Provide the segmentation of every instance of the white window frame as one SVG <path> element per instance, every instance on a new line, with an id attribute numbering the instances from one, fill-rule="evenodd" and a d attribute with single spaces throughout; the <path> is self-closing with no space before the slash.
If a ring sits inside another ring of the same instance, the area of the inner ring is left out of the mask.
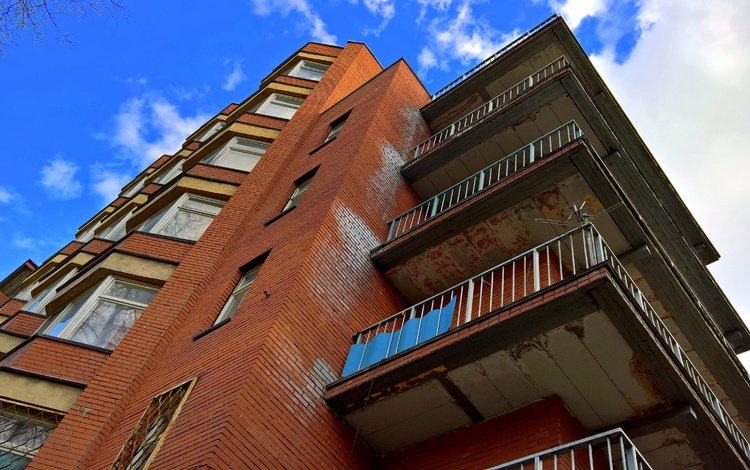
<path id="1" fill-rule="evenodd" d="M 197 139 L 200 142 L 205 142 L 212 138 L 215 135 L 224 128 L 226 122 L 220 121 L 215 123 L 205 132 Z"/>
<path id="2" fill-rule="evenodd" d="M 165 185 L 171 181 L 180 174 L 183 172 L 182 165 L 184 163 L 184 159 L 178 159 L 171 167 L 171 168 L 158 177 L 154 182 L 163 185 Z"/>
<path id="3" fill-rule="evenodd" d="M 282 119 L 291 119 L 304 101 L 304 99 L 280 93 L 273 93 L 264 100 L 251 111 L 255 113 Z M 289 116 L 277 114 L 270 114 L 269 111 L 273 106 L 293 110 Z"/>
<path id="4" fill-rule="evenodd" d="M 65 274 L 56 282 L 52 284 L 34 297 L 30 298 L 21 310 L 34 313 L 42 313 L 47 304 L 55 297 L 58 288 L 72 277 L 78 272 L 78 268 L 74 268 Z M 36 304 L 31 309 L 32 304 Z"/>
<path id="5" fill-rule="evenodd" d="M 137 183 L 133 185 L 127 190 L 122 194 L 122 197 L 129 198 L 133 196 L 139 192 L 145 185 L 145 180 L 144 178 L 140 178 L 137 182 Z"/>
<path id="6" fill-rule="evenodd" d="M 210 216 L 214 219 L 224 206 L 225 202 L 220 200 L 199 196 L 189 193 L 185 193 L 177 199 L 168 207 L 158 212 L 144 222 L 141 226 L 141 228 L 148 224 L 154 217 L 160 217 L 153 227 L 147 230 L 142 230 L 148 233 L 157 234 L 167 225 L 171 219 L 175 217 L 179 210 L 197 213 L 201 215 Z M 184 208 L 181 206 L 191 199 L 196 200 L 219 206 L 218 211 L 214 214 L 197 210 L 193 208 Z M 191 240 L 188 237 L 182 239 Z"/>
<path id="7" fill-rule="evenodd" d="M 320 81 L 331 65 L 318 62 L 310 61 L 304 59 L 297 62 L 285 75 L 312 81 Z M 313 78 L 302 76 L 302 71 L 304 70 L 310 71 L 316 74 L 320 74 L 319 78 Z"/>
<path id="8" fill-rule="evenodd" d="M 270 144 L 255 139 L 243 138 L 235 136 L 231 139 L 223 146 L 205 157 L 200 161 L 203 163 L 234 169 L 241 171 L 250 172 L 265 153 Z M 231 157 L 233 152 L 245 155 L 256 157 L 249 169 L 228 165 L 227 160 Z"/>
<path id="9" fill-rule="evenodd" d="M 111 225 L 101 232 L 98 236 L 105 239 L 112 241 L 118 241 L 125 237 L 127 234 L 126 224 L 132 214 L 132 212 L 123 216 L 115 223 Z M 112 236 L 117 232 L 122 230 L 124 229 L 122 236 L 116 238 Z"/>
<path id="10" fill-rule="evenodd" d="M 214 325 L 218 324 L 233 317 L 239 308 L 247 292 L 257 278 L 259 272 L 263 264 L 262 260 L 249 270 L 243 274 L 230 295 L 216 319 Z"/>
<path id="11" fill-rule="evenodd" d="M 40 281 L 35 281 L 17 293 L 13 298 L 24 300 L 28 302 L 32 300 L 31 292 L 39 285 Z"/>
<path id="12" fill-rule="evenodd" d="M 65 318 L 66 313 L 73 307 L 78 299 L 84 295 L 88 296 L 71 318 L 68 324 L 64 327 L 56 334 L 50 336 L 69 340 L 78 330 L 85 321 L 90 316 L 100 299 L 113 303 L 144 310 L 150 305 L 103 294 L 104 292 L 116 282 L 132 285 L 146 290 L 150 290 L 156 293 L 160 290 L 155 287 L 129 281 L 112 276 L 108 276 L 95 288 L 89 293 L 85 293 L 73 300 L 61 311 L 47 322 L 41 330 L 41 334 L 49 334 L 49 332 L 57 323 L 58 319 Z M 97 347 L 102 347 L 97 345 L 91 345 Z"/>

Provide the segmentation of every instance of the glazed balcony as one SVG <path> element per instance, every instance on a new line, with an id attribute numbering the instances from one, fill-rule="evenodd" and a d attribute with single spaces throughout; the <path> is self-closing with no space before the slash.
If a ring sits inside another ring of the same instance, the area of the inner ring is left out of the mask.
<path id="1" fill-rule="evenodd" d="M 528 76 L 493 98 L 470 112 L 464 115 L 416 146 L 413 155 L 414 160 L 421 158 L 472 128 L 480 124 L 513 103 L 521 99 L 535 89 L 542 83 L 569 65 L 566 57 L 560 57 L 539 70 Z"/>
<path id="2" fill-rule="evenodd" d="M 397 216 L 389 222 L 389 241 L 429 221 L 475 195 L 492 187 L 502 182 L 523 169 L 527 168 L 537 161 L 543 159 L 583 136 L 583 131 L 575 121 L 571 121 L 496 161 L 452 186 L 440 192 L 433 197 L 413 208 Z"/>
<path id="3" fill-rule="evenodd" d="M 647 440 L 678 435 L 680 451 L 688 460 L 707 463 L 750 464 L 750 446 L 732 418 L 649 301 L 593 225 L 588 224 L 565 233 L 382 320 L 356 334 L 340 379 L 329 387 L 327 400 L 375 449 L 386 453 L 500 414 L 556 393 L 589 431 L 651 419 L 686 405 L 694 409 L 697 422 L 666 422 L 642 432 Z M 663 455 L 655 463 L 658 469 L 672 461 Z"/>
<path id="4" fill-rule="evenodd" d="M 571 468 L 622 470 L 652 470 L 651 466 L 631 440 L 622 429 L 617 428 L 531 455 L 493 467 L 487 470 L 517 470 L 532 469 L 536 470 L 566 468 Z"/>

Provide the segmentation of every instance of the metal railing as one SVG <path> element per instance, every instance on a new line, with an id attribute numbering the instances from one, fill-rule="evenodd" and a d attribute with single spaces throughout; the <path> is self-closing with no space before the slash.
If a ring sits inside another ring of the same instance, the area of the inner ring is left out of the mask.
<path id="1" fill-rule="evenodd" d="M 587 223 L 517 256 L 461 283 L 374 324 L 356 335 L 355 344 L 364 343 L 363 358 L 367 358 L 368 344 L 379 341 L 385 353 L 376 360 L 381 360 L 414 346 L 423 341 L 491 313 L 546 288 L 560 283 L 591 267 L 606 263 L 634 302 L 640 315 L 671 356 L 678 367 L 745 458 L 750 462 L 750 445 L 720 401 L 688 356 L 594 226 Z M 370 365 L 361 359 L 357 369 Z M 423 334 L 419 333 L 425 326 L 428 330 Z M 413 332 L 416 328 L 416 339 Z"/>
<path id="2" fill-rule="evenodd" d="M 546 157 L 562 147 L 583 136 L 583 132 L 575 121 L 570 121 L 529 144 L 524 146 L 441 192 L 428 200 L 397 216 L 389 222 L 389 230 L 388 241 L 422 224 L 472 196 L 495 185 L 517 172 L 529 166 L 536 161 Z"/>
<path id="3" fill-rule="evenodd" d="M 499 50 L 446 85 L 433 94 L 431 98 L 434 100 L 443 95 L 476 73 L 485 68 L 517 46 L 527 38 L 559 18 L 556 13 L 549 17 L 503 47 Z"/>
<path id="4" fill-rule="evenodd" d="M 567 66 L 568 62 L 565 57 L 561 57 L 520 81 L 503 92 L 462 117 L 416 146 L 414 152 L 413 159 L 419 158 L 438 146 L 468 130 L 503 108 L 511 101 L 535 87 L 538 83 Z"/>
<path id="5" fill-rule="evenodd" d="M 489 470 L 508 470 L 581 469 L 592 470 L 596 469 L 621 470 L 651 470 L 651 466 L 621 428 L 608 431 L 531 455 L 488 469 Z"/>

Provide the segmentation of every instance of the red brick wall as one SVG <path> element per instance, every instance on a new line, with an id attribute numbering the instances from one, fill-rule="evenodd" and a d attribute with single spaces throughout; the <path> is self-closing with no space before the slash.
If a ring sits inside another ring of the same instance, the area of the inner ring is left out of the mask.
<path id="1" fill-rule="evenodd" d="M 67 244 L 64 248 L 59 251 L 59 253 L 67 255 L 71 254 L 77 250 L 82 246 L 84 245 L 84 243 L 77 241 L 71 241 L 71 242 Z"/>
<path id="2" fill-rule="evenodd" d="M 396 469 L 450 469 L 454 468 L 469 469 L 480 469 L 497 465 L 585 437 L 587 433 L 583 427 L 570 413 L 561 399 L 555 395 L 543 400 L 506 414 L 423 442 L 394 453 L 382 459 L 379 466 L 383 468 Z"/>
<path id="3" fill-rule="evenodd" d="M 46 319 L 44 316 L 21 311 L 6 320 L 0 327 L 1 330 L 22 335 L 29 336 L 35 332 L 42 324 Z"/>
<path id="4" fill-rule="evenodd" d="M 193 246 L 193 243 L 162 237 L 156 235 L 139 232 L 132 232 L 119 243 L 116 250 L 121 252 L 133 254 L 137 256 L 142 255 L 148 258 L 153 258 L 177 264 L 183 259 Z"/>
<path id="5" fill-rule="evenodd" d="M 272 129 L 283 130 L 288 121 L 283 119 L 246 112 L 237 117 L 236 121 L 248 124 Z"/>
<path id="6" fill-rule="evenodd" d="M 238 468 L 249 466 L 312 465 L 321 468 L 367 466 L 368 454 L 363 448 L 351 452 L 354 431 L 332 414 L 321 398 L 323 387 L 341 367 L 352 328 L 390 311 L 401 300 L 386 280 L 371 266 L 365 249 L 342 251 L 336 256 L 350 256 L 351 264 L 337 272 L 330 266 L 320 275 L 323 291 L 313 292 L 304 278 L 328 251 L 328 243 L 345 244 L 340 231 L 365 231 L 365 227 L 337 227 L 329 210 L 334 201 L 360 198 L 363 183 L 373 179 L 367 172 L 382 165 L 380 142 L 366 141 L 360 133 L 350 132 L 353 143 L 337 138 L 338 151 L 306 153 L 319 145 L 331 121 L 347 108 L 320 118 L 320 106 L 340 85 L 354 90 L 366 77 L 363 72 L 357 83 L 338 82 L 350 67 L 364 65 L 359 44 L 347 48 L 212 224 L 95 377 L 31 465 L 37 468 L 108 468 L 153 396 L 191 377 L 200 377 L 152 468 L 176 468 L 202 464 L 213 467 Z M 404 133 L 402 101 L 417 110 L 428 98 L 416 79 L 400 63 L 372 84 L 359 101 L 358 126 L 383 126 L 381 134 L 399 148 L 408 148 L 419 137 Z M 239 267 L 270 248 L 274 249 L 234 320 L 195 342 L 192 336 L 210 326 L 239 276 Z M 293 180 L 319 163 L 320 169 L 301 206 L 267 227 L 263 223 L 279 212 L 293 188 Z M 352 314 L 335 300 L 339 292 L 351 291 L 350 280 L 359 277 L 373 289 L 362 296 L 350 295 L 360 313 Z M 371 213 L 363 200 L 355 210 L 366 212 L 381 238 L 385 230 L 383 213 Z M 388 99 L 381 108 L 394 111 L 373 119 L 378 101 Z M 378 207 L 391 204 L 391 193 L 374 198 Z M 372 246 L 380 241 L 367 233 L 365 241 Z M 335 292 L 324 288 L 332 280 L 338 284 Z M 348 272 L 353 267 L 363 272 Z"/>
<path id="7" fill-rule="evenodd" d="M 82 249 L 82 251 L 93 254 L 97 254 L 101 253 L 113 245 L 113 242 L 107 240 L 101 239 L 91 239 Z"/>
<path id="8" fill-rule="evenodd" d="M 17 351 L 0 362 L 0 366 L 8 367 L 18 370 L 31 372 L 60 379 L 86 384 L 91 380 L 108 355 L 106 352 L 66 343 L 43 337 L 36 337 L 22 347 L 22 351 Z"/>
<path id="9" fill-rule="evenodd" d="M 188 175 L 205 178 L 211 180 L 225 182 L 238 185 L 244 180 L 247 174 L 242 172 L 230 169 L 209 165 L 199 163 L 190 168 L 187 173 Z"/>
<path id="10" fill-rule="evenodd" d="M 307 43 L 302 49 L 302 51 L 311 53 L 316 54 L 325 55 L 335 57 L 339 56 L 342 52 L 342 48 L 336 46 L 332 46 L 323 44 L 311 43 Z"/>
<path id="11" fill-rule="evenodd" d="M 9 300 L 0 307 L 0 315 L 4 315 L 9 316 L 13 315 L 28 302 L 23 300 L 14 298 Z"/>

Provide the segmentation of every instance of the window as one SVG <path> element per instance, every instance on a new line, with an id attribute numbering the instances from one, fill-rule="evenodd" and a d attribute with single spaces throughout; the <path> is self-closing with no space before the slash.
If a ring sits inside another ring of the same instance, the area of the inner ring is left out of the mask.
<path id="1" fill-rule="evenodd" d="M 286 74 L 290 76 L 306 79 L 314 81 L 319 81 L 330 66 L 329 64 L 324 64 L 305 60 L 301 60 L 290 69 Z"/>
<path id="2" fill-rule="evenodd" d="M 139 192 L 143 188 L 145 184 L 145 181 L 142 177 L 138 182 L 130 187 L 123 195 L 123 197 L 129 198 L 133 196 Z"/>
<path id="3" fill-rule="evenodd" d="M 236 312 L 241 302 L 249 288 L 255 279 L 261 267 L 261 264 L 257 264 L 245 274 L 244 274 L 235 287 L 227 302 L 222 309 L 214 324 L 217 324 L 225 320 L 232 318 Z"/>
<path id="4" fill-rule="evenodd" d="M 287 119 L 291 119 L 294 115 L 297 109 L 301 106 L 303 99 L 286 95 L 276 93 L 272 93 L 269 97 L 265 99 L 262 103 L 253 109 L 252 112 L 269 116 Z"/>
<path id="5" fill-rule="evenodd" d="M 100 237 L 111 241 L 118 241 L 124 237 L 127 233 L 126 224 L 132 212 L 131 213 L 123 216 L 118 221 L 111 225 L 99 234 Z"/>
<path id="6" fill-rule="evenodd" d="M 210 164 L 239 170 L 248 172 L 252 170 L 257 162 L 265 152 L 269 145 L 267 143 L 249 139 L 234 137 L 225 145 L 204 158 L 202 162 Z"/>
<path id="7" fill-rule="evenodd" d="M 111 276 L 69 304 L 45 326 L 41 330 L 42 334 L 61 338 L 107 349 L 114 349 L 149 304 L 158 289 L 117 279 Z"/>
<path id="8" fill-rule="evenodd" d="M 205 142 L 207 141 L 216 134 L 224 127 L 225 123 L 223 122 L 217 122 L 210 127 L 204 134 L 197 139 L 200 142 Z"/>
<path id="9" fill-rule="evenodd" d="M 173 164 L 171 168 L 161 175 L 155 182 L 164 185 L 169 182 L 182 172 L 182 166 L 181 164 L 182 160 L 178 160 L 175 164 Z"/>
<path id="10" fill-rule="evenodd" d="M 16 294 L 15 294 L 14 298 L 22 300 L 28 301 L 32 299 L 31 292 L 39 285 L 38 281 L 29 285 L 20 291 Z"/>
<path id="11" fill-rule="evenodd" d="M 170 206 L 164 209 L 152 217 L 141 227 L 142 231 L 178 238 L 197 241 L 224 205 L 221 201 L 185 194 Z"/>
<path id="12" fill-rule="evenodd" d="M 125 445 L 117 457 L 111 468 L 115 470 L 139 470 L 147 468 L 155 456 L 159 448 L 181 408 L 184 404 L 195 382 L 194 379 L 159 395 L 153 399 L 141 417 Z"/>
<path id="13" fill-rule="evenodd" d="M 339 134 L 343 127 L 348 117 L 349 113 L 346 114 L 335 120 L 331 125 L 329 132 L 324 141 L 326 143 L 332 140 Z"/>
<path id="14" fill-rule="evenodd" d="M 31 299 L 27 303 L 22 309 L 22 310 L 35 313 L 41 313 L 46 305 L 51 301 L 59 287 L 75 275 L 77 268 L 74 268 L 64 275 L 56 282 L 44 289 Z"/>
<path id="15" fill-rule="evenodd" d="M 51 413 L 34 410 L 16 403 L 2 401 L 0 405 L 0 469 L 20 470 L 26 467 L 40 448 L 45 442 L 54 429 L 60 417 Z"/>
<path id="16" fill-rule="evenodd" d="M 282 211 L 283 212 L 290 210 L 298 205 L 302 198 L 304 194 L 307 190 L 314 175 L 314 171 L 304 176 L 296 182 L 296 187 Z"/>

